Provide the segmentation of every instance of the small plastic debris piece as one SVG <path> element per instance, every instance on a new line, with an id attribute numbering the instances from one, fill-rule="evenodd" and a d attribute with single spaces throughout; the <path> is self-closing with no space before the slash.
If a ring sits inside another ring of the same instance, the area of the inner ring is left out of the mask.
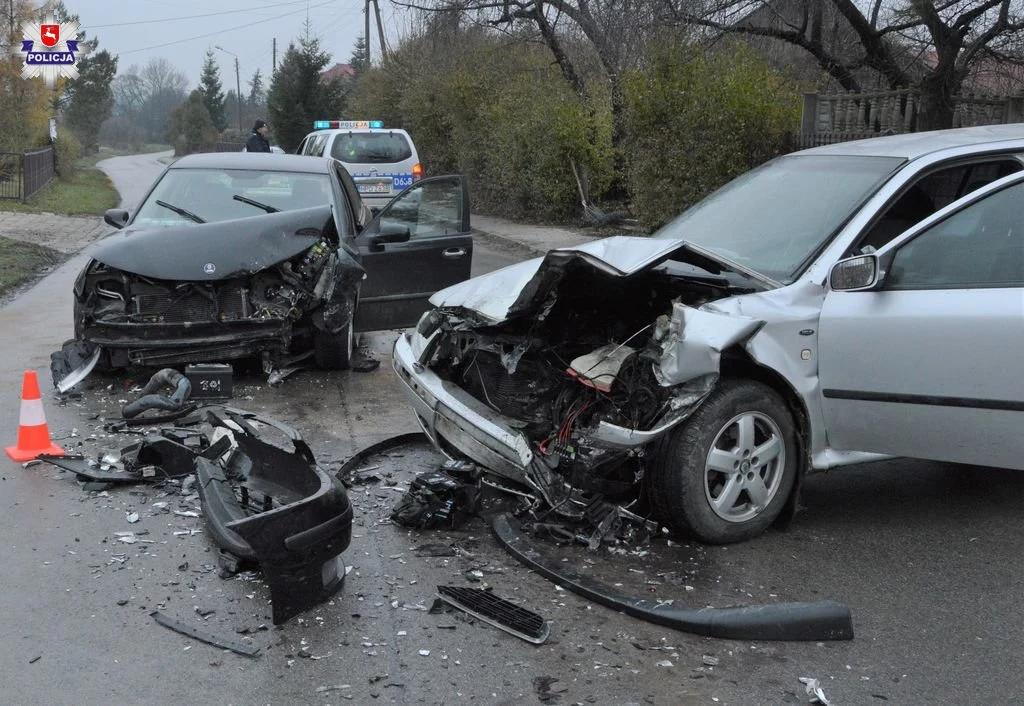
<path id="1" fill-rule="evenodd" d="M 662 667 L 674 667 L 674 663 L 672 661 L 668 660 L 662 660 L 657 663 L 657 666 Z"/>
<path id="2" fill-rule="evenodd" d="M 715 656 L 711 655 L 703 655 L 702 660 L 703 664 L 707 666 L 717 666 L 719 663 L 719 658 Z"/>
<path id="3" fill-rule="evenodd" d="M 126 514 L 126 519 L 128 523 L 137 523 L 139 520 L 139 516 L 137 512 L 131 512 Z"/>
<path id="4" fill-rule="evenodd" d="M 421 656 L 429 656 L 430 654 L 430 650 L 425 649 L 422 649 L 418 651 Z"/>
<path id="5" fill-rule="evenodd" d="M 825 695 L 818 679 L 816 678 L 800 677 L 799 681 L 804 684 L 807 695 L 811 697 L 810 703 L 816 703 L 825 706 L 830 706 L 830 702 Z"/>
<path id="6" fill-rule="evenodd" d="M 167 616 L 159 611 L 155 611 L 151 614 L 159 625 L 160 624 L 179 633 L 221 648 L 230 650 L 239 654 L 252 657 L 257 656 L 260 648 L 227 640 L 199 630 Z"/>

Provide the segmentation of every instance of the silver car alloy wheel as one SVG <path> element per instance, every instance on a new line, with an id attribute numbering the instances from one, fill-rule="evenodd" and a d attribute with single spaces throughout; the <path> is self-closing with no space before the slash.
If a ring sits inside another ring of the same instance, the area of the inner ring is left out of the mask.
<path id="1" fill-rule="evenodd" d="M 724 521 L 739 523 L 753 519 L 765 509 L 777 493 L 783 479 L 786 460 L 785 444 L 781 430 L 774 420 L 763 414 L 755 412 L 743 412 L 727 422 L 717 434 L 705 462 L 704 485 L 706 498 L 713 512 Z"/>

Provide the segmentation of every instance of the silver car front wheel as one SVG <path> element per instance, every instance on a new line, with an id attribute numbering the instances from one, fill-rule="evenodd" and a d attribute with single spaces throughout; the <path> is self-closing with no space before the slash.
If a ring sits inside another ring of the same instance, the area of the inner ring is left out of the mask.
<path id="1" fill-rule="evenodd" d="M 726 423 L 712 443 L 705 462 L 704 485 L 706 499 L 717 516 L 726 521 L 742 523 L 754 518 L 769 505 L 781 486 L 786 460 L 785 444 L 780 426 L 771 418 L 758 412 L 748 411 L 737 415 Z"/>
<path id="2" fill-rule="evenodd" d="M 659 519 L 673 530 L 713 544 L 743 541 L 760 534 L 779 516 L 794 485 L 798 468 L 798 448 L 792 415 L 782 397 L 767 385 L 749 380 L 724 380 L 686 422 L 679 426 L 664 443 L 655 458 L 647 480 L 649 497 Z"/>

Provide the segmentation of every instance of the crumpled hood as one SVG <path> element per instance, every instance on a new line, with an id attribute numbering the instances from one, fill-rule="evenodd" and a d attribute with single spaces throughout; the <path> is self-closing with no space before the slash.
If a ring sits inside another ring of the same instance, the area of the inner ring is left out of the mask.
<path id="1" fill-rule="evenodd" d="M 437 292 L 430 300 L 434 306 L 468 309 L 482 315 L 494 323 L 498 323 L 525 307 L 548 289 L 549 280 L 559 275 L 570 261 L 578 261 L 612 276 L 627 277 L 655 266 L 684 246 L 684 241 L 675 239 L 656 239 L 644 237 L 616 236 L 574 247 L 551 250 L 544 256 L 510 266 L 472 279 Z"/>
<path id="2" fill-rule="evenodd" d="M 322 229 L 332 215 L 329 205 L 315 208 L 259 215 L 248 218 L 176 227 L 131 227 L 107 236 L 91 252 L 92 257 L 103 264 L 134 274 L 163 280 L 206 281 L 225 279 L 239 274 L 256 272 L 296 256 L 311 247 L 319 240 Z"/>

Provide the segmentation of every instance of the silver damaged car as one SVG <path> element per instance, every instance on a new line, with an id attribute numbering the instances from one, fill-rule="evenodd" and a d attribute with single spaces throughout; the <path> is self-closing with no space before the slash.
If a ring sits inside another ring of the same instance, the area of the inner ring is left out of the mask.
<path id="1" fill-rule="evenodd" d="M 1018 373 L 1024 342 L 1024 124 L 919 133 L 851 142 L 792 153 L 748 172 L 689 209 L 650 238 L 614 237 L 511 266 L 438 292 L 415 330 L 398 338 L 393 356 L 397 377 L 424 430 L 440 449 L 452 456 L 468 457 L 487 469 L 489 481 L 567 517 L 581 518 L 594 503 L 614 503 L 707 543 L 745 541 L 792 514 L 803 474 L 895 455 L 1024 470 L 1024 376 Z"/>

